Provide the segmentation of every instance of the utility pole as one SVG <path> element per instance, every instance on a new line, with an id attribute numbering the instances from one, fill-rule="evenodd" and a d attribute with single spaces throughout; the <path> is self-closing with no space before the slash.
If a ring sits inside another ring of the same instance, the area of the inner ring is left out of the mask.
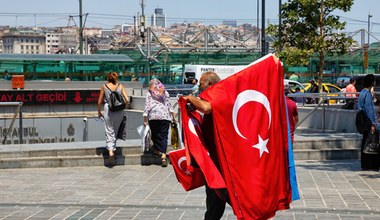
<path id="1" fill-rule="evenodd" d="M 262 47 L 261 50 L 262 56 L 265 56 L 267 54 L 266 49 L 265 31 L 265 0 L 262 0 L 262 7 L 261 5 L 262 13 L 262 21 L 261 21 L 262 23 L 261 38 L 262 45 L 260 46 Z"/>
<path id="2" fill-rule="evenodd" d="M 83 54 L 83 22 L 82 17 L 83 19 L 82 8 L 82 0 L 79 0 L 79 24 L 80 22 L 79 31 L 79 50 L 80 54 Z"/>
<path id="3" fill-rule="evenodd" d="M 368 47 L 370 43 L 370 18 L 373 16 L 370 14 L 368 14 L 368 32 L 367 30 L 368 38 L 368 42 L 367 40 L 368 43 Z"/>
<path id="4" fill-rule="evenodd" d="M 140 0 L 140 1 L 142 12 L 140 19 L 140 25 L 141 23 L 140 30 L 140 36 L 142 40 L 143 44 L 145 41 L 145 18 L 144 9 L 145 5 L 144 0 Z"/>
<path id="5" fill-rule="evenodd" d="M 283 1 L 279 0 L 279 30 L 278 28 L 279 34 L 279 40 L 280 44 L 278 45 L 280 45 L 279 50 L 282 51 L 282 42 L 281 44 L 282 38 L 282 23 L 281 12 L 281 8 L 282 2 Z"/>
<path id="6" fill-rule="evenodd" d="M 257 27 L 256 25 L 257 31 L 257 36 L 258 42 L 257 40 L 258 48 L 260 48 L 260 39 L 259 41 L 260 37 L 260 30 L 259 32 L 260 20 L 259 18 L 260 14 L 260 2 L 259 0 L 255 0 L 257 1 Z"/>

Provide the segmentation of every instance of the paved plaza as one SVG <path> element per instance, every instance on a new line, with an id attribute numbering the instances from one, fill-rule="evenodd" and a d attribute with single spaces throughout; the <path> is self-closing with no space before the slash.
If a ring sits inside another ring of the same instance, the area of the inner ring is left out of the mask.
<path id="1" fill-rule="evenodd" d="M 205 209 L 205 196 L 204 187 L 186 193 L 177 181 L 171 166 L 165 168 L 155 165 L 148 166 L 130 165 L 110 168 L 103 167 L 37 168 L 15 169 L 4 169 L 0 171 L 0 219 L 136 219 L 145 220 L 154 219 L 171 220 L 202 219 Z M 293 202 L 290 210 L 279 211 L 274 219 L 380 219 L 380 173 L 373 171 L 360 171 L 360 163 L 357 159 L 348 161 L 339 161 L 317 162 L 297 161 L 296 164 L 301 200 Z M 223 219 L 235 219 L 231 207 L 227 206 Z"/>

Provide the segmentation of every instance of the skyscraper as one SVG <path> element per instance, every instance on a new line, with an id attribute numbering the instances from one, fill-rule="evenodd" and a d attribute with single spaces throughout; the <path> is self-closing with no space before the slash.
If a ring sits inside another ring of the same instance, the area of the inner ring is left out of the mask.
<path id="1" fill-rule="evenodd" d="M 166 16 L 167 15 L 163 14 L 163 9 L 161 8 L 157 8 L 156 7 L 155 12 L 152 16 L 151 22 L 151 26 L 155 26 L 166 27 Z"/>

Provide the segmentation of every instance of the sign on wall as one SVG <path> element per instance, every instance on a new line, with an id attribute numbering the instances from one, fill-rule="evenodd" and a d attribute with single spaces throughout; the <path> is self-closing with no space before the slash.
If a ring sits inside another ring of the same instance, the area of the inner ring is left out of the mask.
<path id="1" fill-rule="evenodd" d="M 0 91 L 0 102 L 23 102 L 23 105 L 48 104 L 96 104 L 99 96 L 99 90 L 76 90 L 78 91 L 72 90 L 39 90 L 41 91 L 35 90 L 9 90 L 5 91 Z"/>

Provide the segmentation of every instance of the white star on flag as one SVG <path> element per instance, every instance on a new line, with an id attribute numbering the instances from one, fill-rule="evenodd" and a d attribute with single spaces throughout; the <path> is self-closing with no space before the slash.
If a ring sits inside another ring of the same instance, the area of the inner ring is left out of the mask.
<path id="1" fill-rule="evenodd" d="M 264 153 L 262 152 L 267 152 L 269 155 L 269 152 L 266 146 L 268 141 L 270 140 L 268 139 L 264 141 L 260 136 L 261 135 L 258 135 L 259 141 L 256 145 L 253 146 L 251 146 L 260 150 L 260 159 L 262 155 Z"/>

